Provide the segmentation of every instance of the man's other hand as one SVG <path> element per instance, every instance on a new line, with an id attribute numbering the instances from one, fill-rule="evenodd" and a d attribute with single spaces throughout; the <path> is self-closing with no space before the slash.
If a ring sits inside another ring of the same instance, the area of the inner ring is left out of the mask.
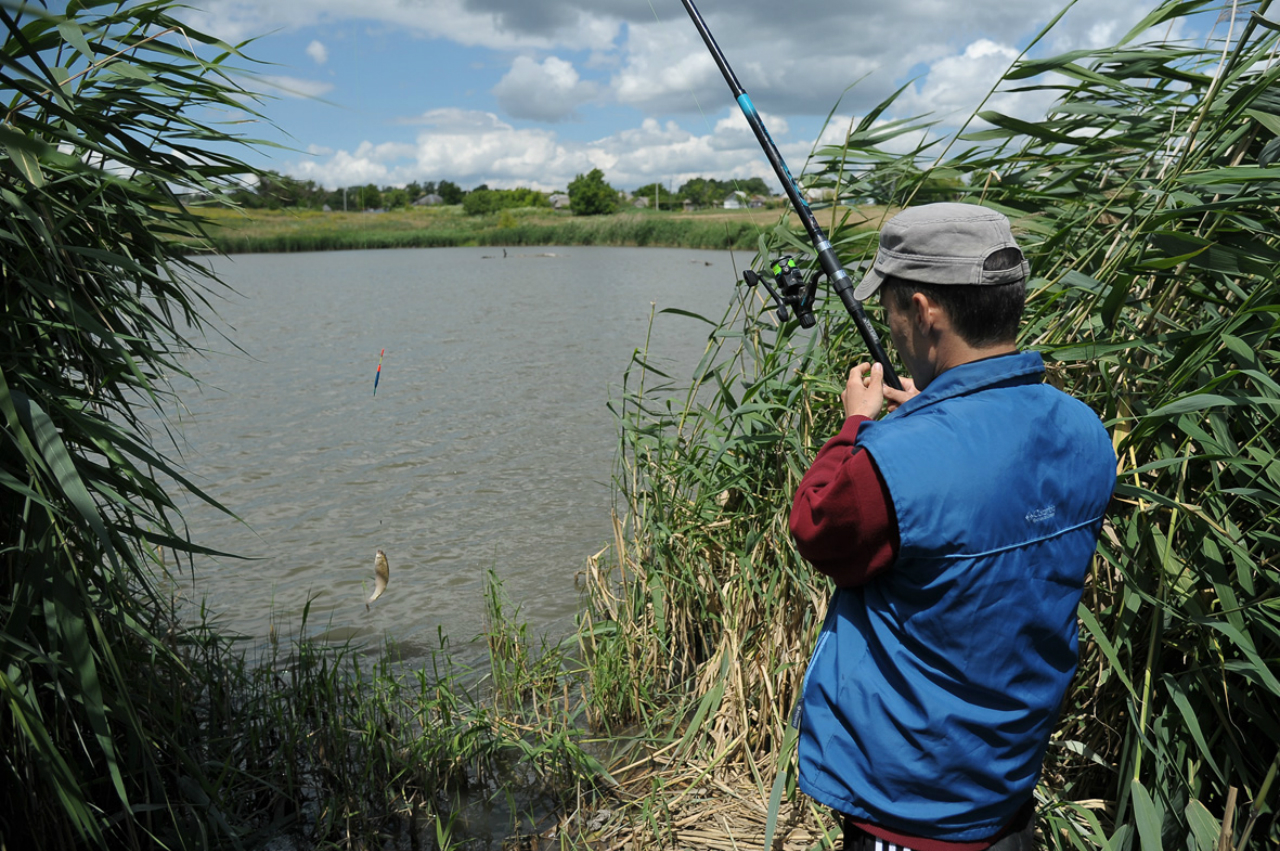
<path id="1" fill-rule="evenodd" d="M 899 377 L 904 389 L 900 391 L 890 387 L 884 387 L 883 392 L 887 405 L 887 410 L 891 413 L 908 400 L 919 394 L 912 379 Z"/>
<path id="2" fill-rule="evenodd" d="M 842 402 L 846 418 L 857 415 L 861 415 L 873 419 L 878 416 L 885 402 L 886 389 L 883 380 L 883 367 L 879 364 L 860 363 L 851 369 L 845 389 L 840 398 Z"/>

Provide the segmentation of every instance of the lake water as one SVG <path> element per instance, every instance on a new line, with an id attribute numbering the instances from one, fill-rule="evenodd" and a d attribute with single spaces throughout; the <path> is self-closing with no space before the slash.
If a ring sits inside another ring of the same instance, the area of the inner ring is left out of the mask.
<path id="1" fill-rule="evenodd" d="M 687 250 L 557 247 L 512 249 L 467 248 L 238 256 L 211 261 L 215 271 L 239 294 L 215 303 L 224 332 L 243 352 L 211 334 L 209 355 L 184 362 L 201 385 L 177 384 L 184 408 L 170 411 L 187 473 L 241 519 L 228 518 L 189 498 L 180 500 L 193 541 L 254 559 L 200 559 L 175 587 L 191 603 L 205 602 L 223 628 L 262 640 L 274 618 L 282 630 L 297 629 L 305 603 L 312 600 L 308 632 L 315 637 L 374 643 L 391 636 L 408 658 L 435 647 L 440 628 L 457 649 L 483 631 L 485 574 L 493 569 L 531 630 L 558 639 L 570 631 L 580 603 L 574 575 L 610 540 L 610 486 L 618 434 L 608 405 L 636 348 L 643 347 L 652 308 L 679 308 L 719 319 L 735 297 L 735 272 L 750 256 Z M 684 316 L 658 316 L 650 343 L 651 359 L 682 379 L 691 374 L 705 348 L 709 326 Z M 377 547 L 388 555 L 392 577 L 386 594 L 366 609 Z M 385 348 L 380 384 L 373 394 L 379 352 Z"/>

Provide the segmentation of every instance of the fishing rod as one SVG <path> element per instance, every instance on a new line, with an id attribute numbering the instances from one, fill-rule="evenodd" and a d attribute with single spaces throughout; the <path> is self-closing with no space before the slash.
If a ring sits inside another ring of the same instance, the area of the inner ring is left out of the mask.
<path id="1" fill-rule="evenodd" d="M 825 274 L 857 327 L 872 357 L 882 365 L 885 384 L 901 391 L 902 386 L 861 304 L 854 296 L 854 285 L 796 183 L 749 97 L 739 82 L 692 0 L 682 0 L 684 6 L 716 62 L 807 232 L 821 268 L 806 284 L 793 258 L 784 257 L 770 266 L 777 289 L 770 285 L 768 278 L 751 270 L 744 271 L 745 282 L 750 286 L 762 282 L 778 305 L 778 315 L 784 322 L 788 318 L 787 307 L 791 307 L 803 328 L 815 325 L 812 306 L 819 274 Z"/>

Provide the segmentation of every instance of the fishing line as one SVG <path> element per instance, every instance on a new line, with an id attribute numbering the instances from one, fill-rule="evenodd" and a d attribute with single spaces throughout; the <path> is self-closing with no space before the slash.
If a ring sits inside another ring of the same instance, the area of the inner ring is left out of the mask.
<path id="1" fill-rule="evenodd" d="M 785 257 L 774 261 L 770 270 L 779 287 L 775 290 L 766 277 L 750 271 L 743 273 L 749 287 L 761 282 L 778 305 L 778 319 L 788 320 L 788 308 L 793 309 L 801 326 L 807 328 L 816 324 L 813 307 L 819 280 L 825 275 L 829 286 L 845 307 L 873 358 L 883 367 L 885 385 L 901 390 L 902 386 L 873 326 L 856 294 L 852 280 L 826 234 L 818 223 L 808 202 L 767 129 L 759 112 L 728 62 L 693 0 L 681 1 L 712 56 L 782 186 L 792 208 L 803 226 L 816 256 L 815 268 L 807 281 L 792 257 Z"/>
<path id="2" fill-rule="evenodd" d="M 815 255 L 808 279 L 793 257 L 783 256 L 771 262 L 762 275 L 748 268 L 742 278 L 750 289 L 762 285 L 776 305 L 778 320 L 787 322 L 790 312 L 804 329 L 816 324 L 813 308 L 820 278 L 825 276 L 835 296 L 839 298 L 863 340 L 871 357 L 883 367 L 886 386 L 901 390 L 902 386 L 874 328 L 854 293 L 852 281 L 821 226 L 751 99 L 739 81 L 692 0 L 681 0 L 729 87 L 749 127 L 753 131 L 788 199 L 790 211 L 794 212 L 807 235 Z M 805 161 L 807 168 L 843 97 L 853 86 L 845 89 L 815 137 Z M 839 180 L 837 176 L 836 197 L 832 205 L 832 231 L 837 230 L 839 217 Z M 758 233 L 762 229 L 748 214 Z"/>
<path id="3" fill-rule="evenodd" d="M 821 137 L 828 127 L 845 94 L 870 74 L 869 73 L 848 86 L 837 101 L 836 105 L 831 110 L 814 139 L 801 170 L 802 174 L 806 171 L 816 152 L 821 141 Z M 714 134 L 714 129 L 710 124 L 709 119 L 702 107 L 694 89 L 690 86 L 687 91 L 697 107 L 710 136 Z M 834 231 L 838 214 L 839 200 L 839 189 L 837 184 L 832 206 L 832 230 Z M 748 205 L 748 218 L 759 235 L 765 231 L 750 212 L 751 208 Z M 651 0 L 647 0 L 656 22 L 662 26 L 662 22 Z M 730 180 L 734 185 L 737 192 L 746 195 L 737 178 L 731 177 Z M 856 116 L 850 116 L 850 131 L 856 120 Z M 726 221 L 726 237 L 728 225 Z"/>
<path id="4" fill-rule="evenodd" d="M 715 130 L 710 124 L 709 119 L 702 107 L 694 89 L 690 85 L 686 90 L 696 105 L 710 137 L 715 136 Z M 764 230 L 751 212 L 748 200 L 747 213 L 748 220 L 757 232 L 757 236 L 764 235 Z M 728 250 L 736 281 L 741 278 L 732 249 Z M 747 197 L 737 178 L 731 176 L 730 181 L 735 188 L 735 193 Z M 656 23 L 662 27 L 663 23 L 658 14 L 652 0 L 647 0 Z M 728 220 L 724 221 L 727 244 L 730 236 Z M 760 296 L 762 305 L 768 303 Z"/>
<path id="5" fill-rule="evenodd" d="M 823 134 L 829 126 L 845 94 L 872 73 L 870 71 L 861 78 L 848 86 L 841 95 L 823 123 L 815 137 L 801 169 L 802 174 L 806 171 L 816 152 Z M 709 132 L 714 134 L 714 129 L 710 126 L 708 118 L 703 110 L 694 90 L 690 87 L 688 91 L 698 109 Z M 652 0 L 647 0 L 657 24 L 663 24 L 654 7 Z M 832 220 L 832 226 L 834 230 L 838 204 L 833 202 L 832 209 L 833 213 Z M 749 214 L 753 224 L 759 232 L 762 229 Z M 850 117 L 850 126 L 851 130 L 856 119 L 856 115 Z M 838 187 L 833 201 L 838 202 L 839 198 Z M 739 186 L 737 179 L 731 177 L 735 187 Z M 849 133 L 846 133 L 846 140 Z"/>

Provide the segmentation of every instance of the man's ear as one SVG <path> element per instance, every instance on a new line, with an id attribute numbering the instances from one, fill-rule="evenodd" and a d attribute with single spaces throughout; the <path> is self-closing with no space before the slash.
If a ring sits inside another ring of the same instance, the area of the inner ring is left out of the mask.
<path id="1" fill-rule="evenodd" d="M 916 292 L 912 295 L 911 316 L 913 322 L 921 333 L 927 335 L 934 329 L 939 317 L 940 307 L 923 293 Z"/>

